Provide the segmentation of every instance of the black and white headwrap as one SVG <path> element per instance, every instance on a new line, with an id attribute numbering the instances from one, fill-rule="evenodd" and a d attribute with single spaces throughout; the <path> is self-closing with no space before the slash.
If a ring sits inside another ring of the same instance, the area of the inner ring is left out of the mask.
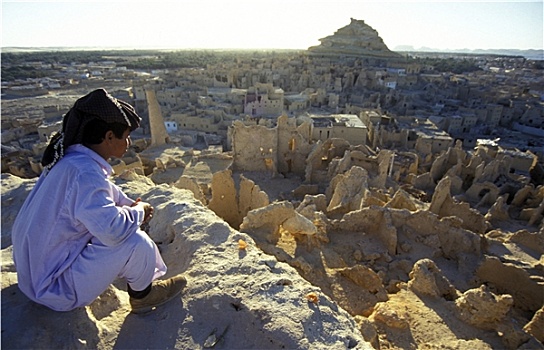
<path id="1" fill-rule="evenodd" d="M 141 119 L 131 105 L 110 95 L 105 89 L 98 89 L 76 100 L 74 105 L 64 116 L 63 120 L 62 131 L 58 132 L 51 140 L 46 149 L 42 158 L 42 164 L 46 170 L 50 170 L 64 155 L 64 150 L 71 145 L 82 142 L 83 132 L 87 123 L 92 120 L 99 119 L 107 123 L 117 123 L 126 124 L 133 131 L 140 126 Z"/>

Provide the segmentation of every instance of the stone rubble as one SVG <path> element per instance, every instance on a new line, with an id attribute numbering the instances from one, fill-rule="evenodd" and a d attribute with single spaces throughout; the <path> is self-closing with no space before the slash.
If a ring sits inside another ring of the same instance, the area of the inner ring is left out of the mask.
<path id="1" fill-rule="evenodd" d="M 152 164 L 148 157 L 155 156 L 154 168 L 127 167 L 115 180 L 131 195 L 141 197 L 155 206 L 155 215 L 148 232 L 158 244 L 172 273 L 186 272 L 193 283 L 188 287 L 178 317 L 178 334 L 192 332 L 190 345 L 201 346 L 210 336 L 221 337 L 225 347 L 272 347 L 315 348 L 334 346 L 368 348 L 422 342 L 426 329 L 420 322 L 427 316 L 420 312 L 414 316 L 398 307 L 423 302 L 456 318 L 455 325 L 469 332 L 486 331 L 485 342 L 472 343 L 478 348 L 502 346 L 511 349 L 542 346 L 538 337 L 544 293 L 544 252 L 542 216 L 539 211 L 544 199 L 542 188 L 509 176 L 505 168 L 479 148 L 473 156 L 455 146 L 436 158 L 425 173 L 411 163 L 394 163 L 393 151 L 381 150 L 377 153 L 363 146 L 353 146 L 341 139 L 331 139 L 313 146 L 306 158 L 305 179 L 273 173 L 265 161 L 261 171 L 233 171 L 234 163 L 247 164 L 262 154 L 245 153 L 226 158 L 185 151 L 178 156 L 166 147 L 153 148 L 138 154 L 139 164 Z M 66 318 L 82 329 L 90 324 L 107 329 L 107 336 L 79 337 L 73 346 L 107 347 L 115 342 L 128 347 L 135 345 L 116 319 L 131 319 L 123 286 L 115 284 L 94 303 Z M 2 214 L 2 247 L 9 251 L 10 226 L 14 214 L 35 180 L 24 180 L 11 175 L 3 175 L 2 201 L 13 203 Z M 12 290 L 20 304 L 2 307 L 10 315 L 23 309 L 32 314 L 35 307 L 17 292 L 14 268 L 8 262 L 4 268 L 3 290 Z M 258 136 L 260 131 L 278 135 L 273 129 L 257 126 L 249 133 L 237 133 L 234 143 Z M 258 341 L 238 336 L 242 330 L 265 334 Z M 311 313 L 302 312 L 318 307 L 321 317 L 317 324 Z M 500 194 L 507 184 L 516 189 L 508 202 L 509 193 Z M 462 344 L 463 338 L 452 337 L 449 344 Z M 214 326 L 204 331 L 202 322 L 212 322 Z M 308 293 L 315 293 L 315 304 L 307 299 Z M 6 329 L 6 335 L 15 334 L 14 326 Z M 158 341 L 150 341 L 151 347 L 165 344 Z M 208 312 L 217 315 L 211 319 L 204 317 Z M 155 317 L 165 317 L 168 308 Z M 406 332 L 412 332 L 418 340 L 410 338 Z M 394 177 L 390 166 L 398 167 Z M 291 132 L 284 124 L 282 132 Z M 428 181 L 418 181 L 426 174 Z"/>

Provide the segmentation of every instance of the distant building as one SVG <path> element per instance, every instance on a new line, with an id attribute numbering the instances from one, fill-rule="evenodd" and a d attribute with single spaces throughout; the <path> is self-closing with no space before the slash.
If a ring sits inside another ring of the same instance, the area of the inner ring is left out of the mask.
<path id="1" fill-rule="evenodd" d="M 438 135 L 429 135 L 422 133 L 420 133 L 417 141 L 415 149 L 423 154 L 437 154 L 447 150 L 448 148 L 453 147 L 454 143 L 452 137 L 445 135 L 440 136 Z M 430 149 L 430 152 L 427 151 Z"/>
<path id="2" fill-rule="evenodd" d="M 167 132 L 169 133 L 174 132 L 178 130 L 178 127 L 177 122 L 173 121 L 166 121 L 164 122 Z"/>
<path id="3" fill-rule="evenodd" d="M 535 166 L 538 161 L 538 159 L 536 155 L 529 151 L 525 152 L 522 152 L 518 150 L 514 150 L 500 149 L 498 153 L 503 154 L 508 156 L 512 159 L 510 172 L 513 173 L 528 175 L 530 174 L 530 170 Z"/>
<path id="4" fill-rule="evenodd" d="M 284 102 L 284 91 L 279 88 L 275 88 L 270 84 L 258 84 L 257 86 L 249 88 L 245 97 L 244 106 L 244 113 L 253 116 L 277 116 L 282 114 Z"/>
<path id="5" fill-rule="evenodd" d="M 503 106 L 498 104 L 488 104 L 486 107 L 486 124 L 491 127 L 495 127 L 498 126 L 501 120 L 502 113 L 503 109 Z"/>
<path id="6" fill-rule="evenodd" d="M 290 95 L 284 96 L 285 109 L 289 112 L 300 111 L 304 110 L 310 107 L 310 98 L 308 95 L 304 94 L 297 94 L 295 95 Z"/>
<path id="7" fill-rule="evenodd" d="M 366 145 L 368 130 L 366 126 L 356 115 L 342 114 L 334 114 L 336 115 L 324 116 L 310 116 L 313 122 L 312 135 L 312 140 L 315 141 L 319 140 L 324 141 L 331 138 L 341 138 L 353 145 Z"/>

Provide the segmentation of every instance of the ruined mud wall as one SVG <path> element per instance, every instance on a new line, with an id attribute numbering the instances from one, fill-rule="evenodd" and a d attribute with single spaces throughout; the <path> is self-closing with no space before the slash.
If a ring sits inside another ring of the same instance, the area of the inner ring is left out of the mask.
<path id="1" fill-rule="evenodd" d="M 241 121 L 234 121 L 231 130 L 232 148 L 234 157 L 233 166 L 233 171 L 254 171 L 265 172 L 276 175 L 278 166 L 277 156 L 278 134 L 276 128 L 269 128 L 257 125 L 245 126 Z"/>
<path id="2" fill-rule="evenodd" d="M 310 144 L 312 124 L 308 121 L 297 127 L 295 119 L 290 119 L 286 116 L 280 116 L 278 119 L 277 129 L 278 135 L 277 155 L 278 162 L 277 171 L 281 174 L 295 174 L 300 176 L 304 175 L 306 168 L 306 160 L 314 145 Z"/>
<path id="3" fill-rule="evenodd" d="M 303 177 L 306 167 L 306 158 L 314 146 L 310 141 L 312 123 L 306 122 L 299 126 L 296 125 L 296 120 L 283 115 L 278 118 L 276 127 L 270 128 L 260 125 L 246 126 L 238 121 L 234 122 L 230 130 L 230 136 L 234 156 L 233 171 L 255 171 L 266 172 L 274 176 L 278 174 L 295 174 Z"/>
<path id="4" fill-rule="evenodd" d="M 544 205 L 543 187 L 527 186 L 530 179 L 510 174 L 508 158 L 496 159 L 484 149 L 479 149 L 473 156 L 468 154 L 457 145 L 432 158 L 419 159 L 416 152 L 397 158 L 392 151 L 382 150 L 377 154 L 365 148 L 356 149 L 343 140 L 331 139 L 315 144 L 306 161 L 305 181 L 307 190 L 315 183 L 319 189 L 327 184 L 325 194 L 307 194 L 302 202 L 277 202 L 248 212 L 239 229 L 251 235 L 261 249 L 296 268 L 302 276 L 316 285 L 354 316 L 361 316 L 361 326 L 369 319 L 373 326 L 366 329 L 390 332 L 391 328 L 421 331 L 421 327 L 407 316 L 392 313 L 400 299 L 418 299 L 433 298 L 435 305 L 448 310 L 457 321 L 456 327 L 481 329 L 495 335 L 486 340 L 493 347 L 516 348 L 524 344 L 541 347 L 536 337 L 544 293 L 543 265 L 540 257 L 544 252 L 539 243 L 544 235 L 542 209 Z M 504 242 L 502 237 L 519 236 L 525 229 L 536 234 L 529 239 Z M 520 319 L 519 311 L 527 316 Z M 416 166 L 406 159 L 414 159 Z"/>

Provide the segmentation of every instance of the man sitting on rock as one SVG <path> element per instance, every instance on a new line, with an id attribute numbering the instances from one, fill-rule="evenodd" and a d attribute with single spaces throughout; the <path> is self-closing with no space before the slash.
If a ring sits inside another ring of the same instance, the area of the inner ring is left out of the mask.
<path id="1" fill-rule="evenodd" d="M 133 313 L 147 312 L 180 294 L 187 281 L 181 274 L 166 280 L 152 282 L 166 273 L 166 266 L 155 244 L 139 226 L 150 220 L 153 214 L 153 207 L 148 203 L 128 198 L 117 186 L 108 180 L 113 170 L 107 161 L 110 157 L 122 157 L 130 144 L 130 133 L 139 127 L 141 119 L 130 104 L 113 97 L 103 89 L 98 89 L 78 99 L 63 120 L 62 132 L 55 135 L 47 147 L 42 160 L 44 170 L 19 212 L 12 230 L 13 255 L 18 277 L 19 288 L 32 300 L 58 311 L 66 311 L 89 304 L 101 294 L 118 276 L 126 279 Z"/>

